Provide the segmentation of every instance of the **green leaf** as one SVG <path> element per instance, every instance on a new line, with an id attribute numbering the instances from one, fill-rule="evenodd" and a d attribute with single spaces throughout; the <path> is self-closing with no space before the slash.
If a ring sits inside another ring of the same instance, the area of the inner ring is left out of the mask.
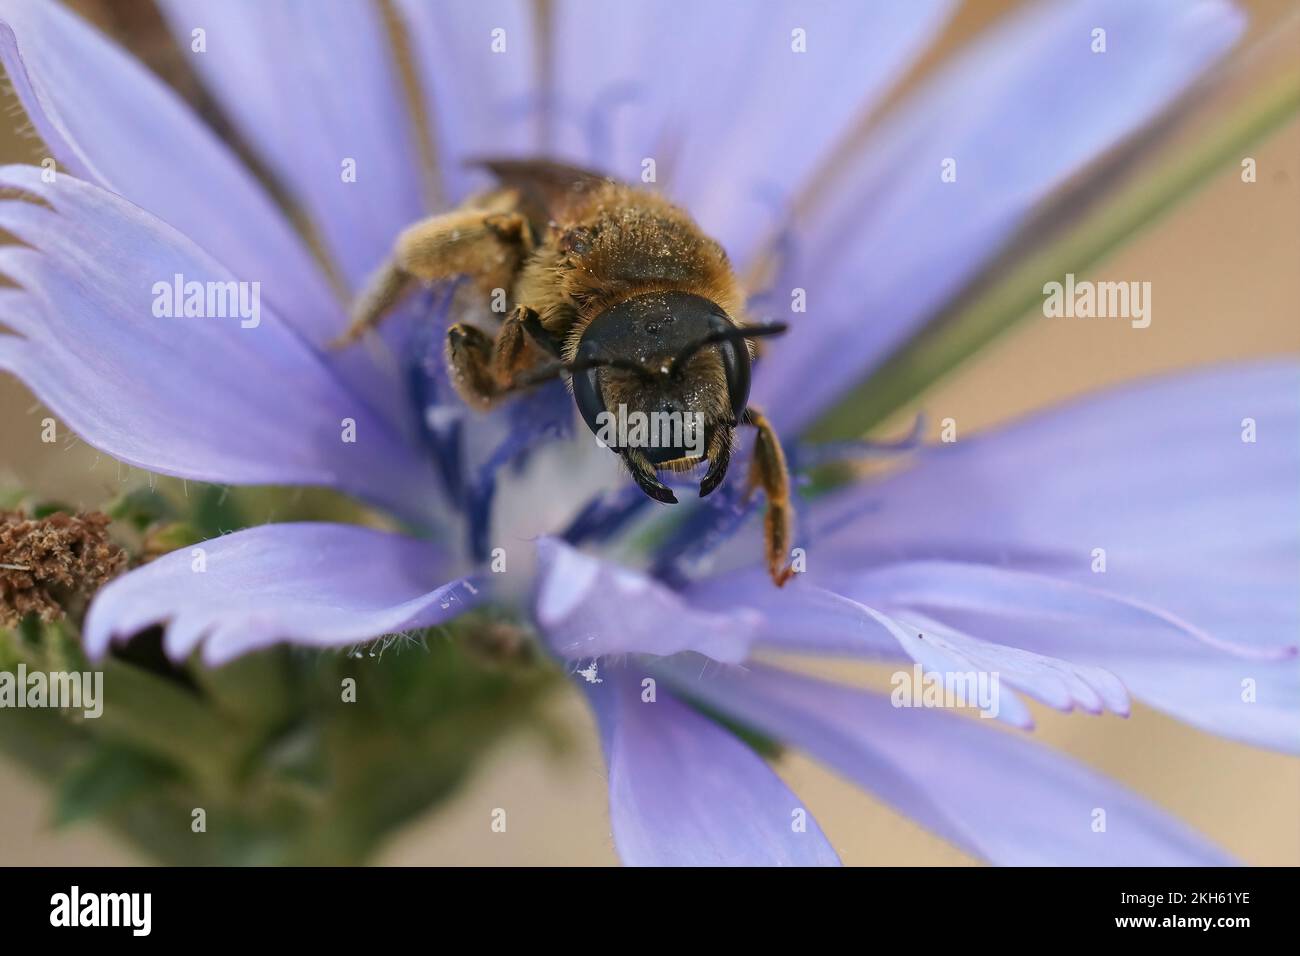
<path id="1" fill-rule="evenodd" d="M 27 498 L 27 492 L 19 487 L 0 490 L 0 510 L 7 510 L 9 511 L 18 510 L 23 501 Z"/>
<path id="2" fill-rule="evenodd" d="M 541 701 L 566 682 L 551 660 L 538 654 L 470 652 L 466 644 L 493 647 L 501 621 L 480 612 L 410 639 L 380 643 L 358 655 L 280 647 L 248 655 L 220 669 L 204 669 L 196 658 L 179 667 L 163 657 L 158 631 L 147 631 L 104 661 L 103 714 L 95 720 L 55 710 L 17 710 L 0 722 L 0 748 L 53 783 L 55 819 L 61 824 L 93 817 L 129 836 L 138 847 L 161 861 L 188 864 L 359 864 L 404 823 L 457 793 L 489 748 L 510 733 L 546 727 Z M 73 664 L 72 633 L 51 635 L 47 627 L 31 648 L 12 641 L 21 658 Z M 198 835 L 190 826 L 196 807 L 204 811 L 208 830 Z M 341 692 L 346 678 L 356 680 L 356 702 Z"/>
<path id="3" fill-rule="evenodd" d="M 29 613 L 22 618 L 17 629 L 17 633 L 23 645 L 29 650 L 37 650 L 42 646 L 45 626 L 35 613 Z"/>
<path id="4" fill-rule="evenodd" d="M 88 759 L 74 767 L 61 782 L 55 802 L 54 821 L 56 826 L 63 826 L 73 822 L 98 816 L 133 796 L 149 792 L 172 781 L 176 774 L 167 764 L 125 747 L 107 745 L 96 749 Z"/>
<path id="5" fill-rule="evenodd" d="M 105 511 L 112 519 L 129 524 L 141 532 L 152 525 L 161 521 L 174 519 L 176 515 L 175 507 L 165 496 L 156 490 L 148 487 L 139 487 L 126 492 L 105 507 Z"/>
<path id="6" fill-rule="evenodd" d="M 144 547 L 146 555 L 160 555 L 194 545 L 204 540 L 203 534 L 186 522 L 172 522 L 157 527 L 146 533 Z"/>
<path id="7" fill-rule="evenodd" d="M 247 522 L 232 490 L 223 486 L 206 485 L 190 499 L 193 503 L 189 522 L 199 533 L 204 540 L 247 526 Z"/>
<path id="8" fill-rule="evenodd" d="M 186 769 L 198 780 L 220 790 L 229 787 L 239 760 L 241 742 L 230 726 L 195 692 L 175 680 L 111 657 L 103 666 L 105 699 L 102 716 L 94 721 L 93 731 L 119 741 L 129 741 L 131 746 Z"/>

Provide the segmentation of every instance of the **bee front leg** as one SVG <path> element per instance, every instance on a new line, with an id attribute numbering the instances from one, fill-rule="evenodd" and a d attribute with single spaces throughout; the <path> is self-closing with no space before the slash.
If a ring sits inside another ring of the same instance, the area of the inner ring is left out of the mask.
<path id="1" fill-rule="evenodd" d="M 756 430 L 756 443 L 747 483 L 746 494 L 751 495 L 756 487 L 761 487 L 767 499 L 767 507 L 764 522 L 766 559 L 770 576 L 777 587 L 783 586 L 795 572 L 787 559 L 792 535 L 793 512 L 790 499 L 788 470 L 781 444 L 771 424 L 759 410 L 751 406 L 743 413 L 742 423 L 752 425 Z"/>
<path id="2" fill-rule="evenodd" d="M 448 329 L 447 356 L 454 386 L 467 402 L 483 408 L 511 390 L 536 384 L 559 375 L 564 363 L 546 361 L 549 355 L 559 355 L 559 346 L 541 326 L 537 312 L 528 306 L 518 305 L 502 324 L 494 341 L 475 326 L 459 323 Z"/>
<path id="3" fill-rule="evenodd" d="M 474 326 L 458 322 L 447 330 L 446 355 L 451 374 L 452 384 L 467 403 L 482 408 L 486 407 L 494 401 L 500 390 L 493 369 L 493 341 L 486 333 Z"/>
<path id="4" fill-rule="evenodd" d="M 375 271 L 351 308 L 349 328 L 330 345 L 336 348 L 352 344 L 377 326 L 418 280 L 433 281 L 464 275 L 472 278 L 487 296 L 495 289 L 509 289 L 519 268 L 533 249 L 532 233 L 524 215 L 510 208 L 518 199 L 509 193 L 492 196 L 485 207 L 460 209 L 426 219 L 404 230 L 398 237 L 391 258 Z"/>

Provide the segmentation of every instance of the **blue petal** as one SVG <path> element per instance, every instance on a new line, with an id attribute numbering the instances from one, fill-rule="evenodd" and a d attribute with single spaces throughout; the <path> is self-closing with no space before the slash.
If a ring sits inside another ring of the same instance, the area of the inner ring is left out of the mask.
<path id="1" fill-rule="evenodd" d="M 901 651 L 932 673 L 997 673 L 1000 686 L 1014 687 L 1050 706 L 1067 712 L 1077 707 L 1094 714 L 1108 710 L 1127 716 L 1130 707 L 1123 684 L 1106 669 L 1007 645 L 996 627 L 985 627 L 970 633 L 951 627 L 929 613 L 930 607 L 912 603 L 907 575 L 928 582 L 930 569 L 902 566 L 827 575 L 809 571 L 780 592 L 772 587 L 764 570 L 752 569 L 699 583 L 686 593 L 694 606 L 719 612 L 726 607 L 734 614 L 744 609 L 760 612 L 761 622 L 752 637 L 754 645 L 796 652 L 896 659 Z M 1085 593 L 1078 609 L 1050 588 L 1058 582 L 1048 581 L 1031 595 L 1049 594 L 1050 606 L 1063 616 L 1069 608 L 1074 625 L 1093 629 L 1103 622 L 1121 621 L 1135 628 L 1178 630 L 1166 620 L 1103 595 Z M 1034 726 L 1029 712 L 1013 693 L 1003 693 L 996 716 L 1024 729 Z M 1080 590 L 1070 585 L 1060 585 L 1068 594 Z"/>
<path id="2" fill-rule="evenodd" d="M 981 640 L 948 627 L 905 604 L 893 604 L 888 587 L 876 606 L 890 608 L 893 617 L 861 602 L 796 580 L 784 590 L 774 588 L 762 570 L 723 577 L 694 587 L 685 595 L 678 595 L 651 578 L 582 553 L 552 538 L 538 542 L 538 578 L 534 617 L 551 650 L 562 658 L 577 662 L 632 653 L 664 656 L 691 650 L 718 662 L 747 661 L 755 644 L 796 652 L 835 652 L 895 659 L 905 652 L 930 672 L 997 673 L 999 681 L 1062 710 L 1129 712 L 1127 696 L 1119 681 L 1105 670 Z M 1003 688 L 993 715 L 1021 728 L 1033 727 L 1031 715 L 1015 694 Z"/>
<path id="3" fill-rule="evenodd" d="M 29 118 L 55 158 L 69 173 L 124 196 L 188 236 L 242 280 L 260 282 L 264 297 L 290 326 L 316 346 L 331 340 L 346 326 L 346 314 L 305 246 L 273 202 L 234 155 L 172 91 L 106 38 L 51 0 L 0 0 L 0 59 Z M 363 389 L 391 421 L 404 427 L 407 413 L 395 383 L 362 348 L 327 354 L 324 359 L 354 386 Z M 205 6 L 205 22 L 231 5 Z M 264 102 L 269 91 L 259 89 L 250 99 Z M 194 58 L 224 56 L 215 44 L 209 53 Z M 320 153 L 298 155 L 299 163 Z M 364 189 L 365 178 L 351 188 Z"/>
<path id="4" fill-rule="evenodd" d="M 538 93 L 542 78 L 533 5 L 525 0 L 478 0 L 472 3 L 435 3 L 424 0 L 396 0 L 414 47 L 414 66 L 420 75 L 445 203 L 454 204 L 491 181 L 483 172 L 466 167 L 467 160 L 491 156 L 535 156 L 543 150 L 544 112 Z"/>
<path id="5" fill-rule="evenodd" d="M 846 655 L 885 660 L 899 659 L 903 652 L 895 635 L 877 618 L 865 612 L 860 604 L 817 583 L 813 572 L 799 574 L 781 590 L 774 587 L 765 568 L 752 567 L 704 579 L 691 585 L 684 593 L 694 607 L 716 613 L 734 613 L 741 608 L 747 608 L 760 614 L 751 642 L 796 653 Z"/>
<path id="6" fill-rule="evenodd" d="M 578 660 L 635 652 L 664 655 L 688 649 L 703 652 L 716 660 L 739 661 L 746 658 L 758 616 L 742 611 L 738 613 L 699 611 L 653 579 L 583 553 L 556 539 L 548 538 L 538 541 L 538 566 L 534 616 L 551 650 L 563 659 Z"/>
<path id="7" fill-rule="evenodd" d="M 255 180 L 177 96 L 130 57 L 57 3 L 46 0 L 0 0 L 0 58 L 32 123 L 59 163 L 74 175 L 118 193 L 181 230 L 242 278 L 270 279 L 268 265 L 274 263 L 274 282 L 267 281 L 267 294 L 285 313 L 326 337 L 338 331 L 312 325 L 340 313 L 321 274 L 297 236 Z"/>
<path id="8" fill-rule="evenodd" d="M 312 219 L 350 286 L 355 289 L 389 253 L 397 233 L 424 214 L 416 146 L 393 51 L 378 6 L 353 0 L 228 0 L 216 4 L 202 0 L 160 0 L 160 6 L 183 52 L 241 132 Z M 205 31 L 206 51 L 191 52 L 191 34 L 197 27 Z M 343 175 L 348 162 L 355 173 L 354 181 Z"/>
<path id="9" fill-rule="evenodd" d="M 652 669 L 677 689 L 781 741 L 794 744 L 965 851 L 993 863 L 1007 865 L 1224 865 L 1233 861 L 1193 831 L 1114 782 L 1053 751 L 1015 735 L 980 726 L 980 722 L 931 709 L 896 708 L 883 696 L 759 666 L 711 668 L 701 676 L 699 663 L 680 657 L 655 663 Z"/>
<path id="10" fill-rule="evenodd" d="M 860 579 L 855 597 L 921 609 L 959 630 L 1038 653 L 1105 668 L 1118 676 L 1135 696 L 1199 728 L 1289 752 L 1300 750 L 1300 663 L 1295 658 L 1300 619 L 1294 584 L 1300 577 L 1300 398 L 1300 367 L 1290 361 L 1209 370 L 1133 386 L 1074 404 L 995 433 L 941 445 L 920 456 L 917 465 L 876 484 L 860 486 L 815 503 L 807 517 L 818 545 L 809 552 L 809 569 Z"/>
<path id="11" fill-rule="evenodd" d="M 643 697 L 642 673 L 634 666 L 605 668 L 597 683 L 583 684 L 598 718 L 608 768 L 611 822 L 616 846 L 623 861 L 630 865 L 683 866 L 838 865 L 838 858 L 815 820 L 763 760 L 731 733 L 658 689 L 649 701 Z"/>
<path id="12" fill-rule="evenodd" d="M 775 284 L 786 296 L 793 287 L 807 290 L 807 314 L 792 316 L 792 331 L 768 352 L 755 374 L 754 399 L 784 432 L 795 433 L 868 373 L 977 274 L 1009 240 L 1036 203 L 1089 162 L 1149 122 L 1232 44 L 1243 29 L 1243 18 L 1227 0 L 1102 0 L 1040 4 L 1013 15 L 909 99 L 865 144 L 861 153 L 837 164 L 838 173 L 820 185 L 814 204 L 798 212 L 793 228 L 796 256 Z M 1092 30 L 1107 30 L 1107 52 L 1092 53 Z M 956 160 L 956 181 L 941 181 L 941 163 Z"/>
<path id="13" fill-rule="evenodd" d="M 654 0 L 600 4 L 561 0 L 554 10 L 556 148 L 560 155 L 601 168 L 622 179 L 640 181 L 644 158 L 656 159 L 656 180 L 688 208 L 743 266 L 836 143 L 866 114 L 942 25 L 952 4 L 949 0 L 916 0 L 906 3 L 863 4 L 850 0 L 805 4 L 776 0 L 744 3 L 695 2 L 668 13 Z"/>
<path id="14" fill-rule="evenodd" d="M 1098 667 L 1116 675 L 1136 697 L 1194 726 L 1250 743 L 1300 753 L 1300 667 L 1294 647 L 1263 647 L 1223 642 L 1186 620 L 1135 601 L 1129 601 L 1061 579 L 995 567 L 937 562 L 917 562 L 882 568 L 864 578 L 862 585 L 903 607 L 926 614 L 952 628 L 1037 654 L 1052 655 L 1071 662 L 1075 668 Z M 1239 609 L 1234 622 L 1240 627 L 1252 612 L 1249 607 Z"/>
<path id="15" fill-rule="evenodd" d="M 244 653 L 284 641 L 318 647 L 340 646 L 442 623 L 475 605 L 480 590 L 466 579 L 452 580 L 448 560 L 429 542 L 355 526 L 304 523 L 266 525 L 247 529 L 168 554 L 109 584 L 94 600 L 85 625 L 85 646 L 90 655 L 100 657 L 114 640 L 123 640 L 152 625 L 166 625 L 164 646 L 170 657 L 181 660 L 201 646 L 206 664 L 218 665 Z"/>
<path id="16" fill-rule="evenodd" d="M 0 297 L 0 320 L 24 337 L 0 336 L 0 368 L 15 373 L 88 443 L 131 464 L 161 473 L 220 483 L 321 485 L 355 493 L 417 519 L 429 514 L 431 469 L 361 400 L 341 384 L 327 365 L 264 302 L 255 328 L 239 317 L 155 316 L 156 284 L 172 288 L 177 274 L 189 282 L 233 283 L 234 277 L 181 234 L 115 195 L 65 175 L 48 185 L 35 167 L 2 167 L 0 184 L 43 199 L 52 209 L 16 200 L 0 201 L 0 225 L 34 247 L 9 246 L 0 251 L 0 270 L 25 288 Z M 355 442 L 344 442 L 345 418 L 355 422 Z"/>

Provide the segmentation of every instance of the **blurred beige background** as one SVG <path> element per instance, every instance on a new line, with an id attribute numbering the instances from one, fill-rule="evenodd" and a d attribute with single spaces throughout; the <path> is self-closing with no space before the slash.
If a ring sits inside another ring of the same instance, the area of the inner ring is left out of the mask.
<path id="1" fill-rule="evenodd" d="M 1258 183 L 1242 184 L 1236 167 L 1224 169 L 1206 188 L 1087 276 L 1096 280 L 1150 280 L 1158 306 L 1151 327 L 1138 333 L 1123 323 L 1026 321 L 925 398 L 929 422 L 953 415 L 966 433 L 1065 398 L 1152 373 L 1220 361 L 1300 351 L 1300 122 L 1294 122 L 1248 153 L 1258 161 Z M 1110 774 L 1206 834 L 1248 864 L 1300 866 L 1300 761 L 1211 737 L 1139 706 L 1130 719 L 1061 714 L 1036 706 L 1037 736 L 1099 771 Z M 443 812 L 410 827 L 393 840 L 378 862 L 392 864 L 613 864 L 603 765 L 590 717 L 575 694 L 565 694 L 554 704 L 580 746 L 560 762 L 531 740 L 516 739 L 492 754 L 477 777 Z M 847 864 L 967 864 L 971 860 L 800 755 L 789 754 L 776 767 L 822 824 Z M 52 832 L 46 792 L 18 768 L 0 763 L 0 864 L 123 864 L 146 862 L 113 835 L 90 825 Z M 13 380 L 0 376 L 0 481 L 14 480 L 54 497 L 94 507 L 112 484 L 112 468 L 100 479 L 87 479 L 91 454 L 84 446 L 41 445 L 33 398 Z M 942 42 L 945 50 L 1008 3 L 983 3 L 965 12 Z M 0 141 L 0 160 L 29 160 L 40 151 L 8 130 Z M 1247 4 L 1265 24 L 1273 22 L 1288 3 Z M 509 808 L 509 832 L 490 832 L 493 807 Z"/>

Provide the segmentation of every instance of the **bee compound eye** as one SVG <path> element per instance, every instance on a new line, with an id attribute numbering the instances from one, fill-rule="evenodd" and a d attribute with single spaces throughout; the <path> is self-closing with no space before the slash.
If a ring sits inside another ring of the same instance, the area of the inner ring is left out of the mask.
<path id="1" fill-rule="evenodd" d="M 573 375 L 573 389 L 575 402 L 584 421 L 593 434 L 599 435 L 602 427 L 602 415 L 607 411 L 598 380 L 599 368 L 587 368 Z M 577 358 L 578 362 L 591 359 L 595 353 L 595 348 L 588 344 L 579 349 Z"/>
<path id="2" fill-rule="evenodd" d="M 730 405 L 733 418 L 738 418 L 748 404 L 751 381 L 751 367 L 749 351 L 745 341 L 739 338 L 731 338 L 717 344 L 722 358 Z M 733 328 L 725 318 L 716 317 L 711 321 L 712 331 L 724 332 Z"/>
<path id="3" fill-rule="evenodd" d="M 675 322 L 675 317 L 670 313 L 666 313 L 661 315 L 652 317 L 646 320 L 643 325 L 644 331 L 650 335 L 658 335 Z"/>

